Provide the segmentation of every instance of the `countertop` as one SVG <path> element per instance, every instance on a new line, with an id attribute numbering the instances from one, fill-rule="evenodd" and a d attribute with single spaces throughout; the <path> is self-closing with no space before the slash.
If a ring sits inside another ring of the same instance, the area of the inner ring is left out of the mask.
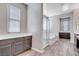
<path id="1" fill-rule="evenodd" d="M 79 34 L 79 31 L 77 31 L 73 33 L 78 34 Z"/>
<path id="2" fill-rule="evenodd" d="M 10 34 L 0 35 L 0 40 L 8 39 L 13 38 L 23 37 L 28 36 L 32 36 L 32 34 L 28 33 L 20 33 L 18 34 Z"/>
<path id="3" fill-rule="evenodd" d="M 60 31 L 58 32 L 65 33 L 70 33 L 70 31 Z"/>

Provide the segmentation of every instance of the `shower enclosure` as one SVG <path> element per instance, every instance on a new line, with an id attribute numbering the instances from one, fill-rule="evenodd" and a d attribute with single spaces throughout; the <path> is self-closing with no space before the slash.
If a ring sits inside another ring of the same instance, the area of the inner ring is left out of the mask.
<path id="1" fill-rule="evenodd" d="M 44 48 L 49 44 L 50 36 L 50 22 L 48 17 L 47 16 L 43 16 L 43 42 Z"/>

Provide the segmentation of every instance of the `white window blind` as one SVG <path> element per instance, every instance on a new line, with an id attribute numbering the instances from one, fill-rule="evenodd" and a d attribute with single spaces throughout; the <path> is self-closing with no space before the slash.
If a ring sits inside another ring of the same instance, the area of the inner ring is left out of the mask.
<path id="1" fill-rule="evenodd" d="M 20 32 L 20 8 L 19 8 L 15 6 L 11 5 L 9 8 L 10 12 L 9 10 L 9 19 L 8 17 L 9 21 L 9 30 L 7 31 L 12 32 Z"/>
<path id="2" fill-rule="evenodd" d="M 63 29 L 64 31 L 68 31 L 69 30 L 68 25 L 68 20 L 64 20 L 66 21 L 63 21 Z"/>

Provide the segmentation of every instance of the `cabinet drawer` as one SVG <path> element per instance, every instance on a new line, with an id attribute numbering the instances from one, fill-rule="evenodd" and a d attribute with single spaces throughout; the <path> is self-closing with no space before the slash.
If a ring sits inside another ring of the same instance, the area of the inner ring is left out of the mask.
<path id="1" fill-rule="evenodd" d="M 12 40 L 7 39 L 5 40 L 0 40 L 0 45 L 4 45 L 12 43 Z"/>
<path id="2" fill-rule="evenodd" d="M 25 39 L 22 37 L 20 38 L 15 38 L 14 40 L 15 44 L 17 42 L 23 41 Z"/>
<path id="3" fill-rule="evenodd" d="M 26 39 L 24 42 L 24 49 L 26 50 L 30 48 L 31 48 L 32 44 L 32 43 L 31 39 Z"/>

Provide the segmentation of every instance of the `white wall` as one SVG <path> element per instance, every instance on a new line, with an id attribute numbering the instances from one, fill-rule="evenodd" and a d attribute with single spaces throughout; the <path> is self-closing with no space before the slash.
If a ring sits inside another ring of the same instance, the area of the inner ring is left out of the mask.
<path id="1" fill-rule="evenodd" d="M 42 6 L 39 2 L 39 4 L 37 3 L 33 3 L 35 4 L 32 3 L 30 4 L 28 4 L 28 12 L 27 17 L 28 15 L 27 19 L 28 17 L 27 21 L 28 19 L 27 23 L 28 27 L 27 25 L 28 29 L 28 33 L 32 33 L 32 37 L 33 35 L 32 40 L 32 48 L 38 50 L 38 51 L 42 51 L 43 47 L 43 42 L 42 44 L 43 36 L 42 38 L 43 34 L 42 36 L 43 32 L 43 21 L 42 10 Z"/>

